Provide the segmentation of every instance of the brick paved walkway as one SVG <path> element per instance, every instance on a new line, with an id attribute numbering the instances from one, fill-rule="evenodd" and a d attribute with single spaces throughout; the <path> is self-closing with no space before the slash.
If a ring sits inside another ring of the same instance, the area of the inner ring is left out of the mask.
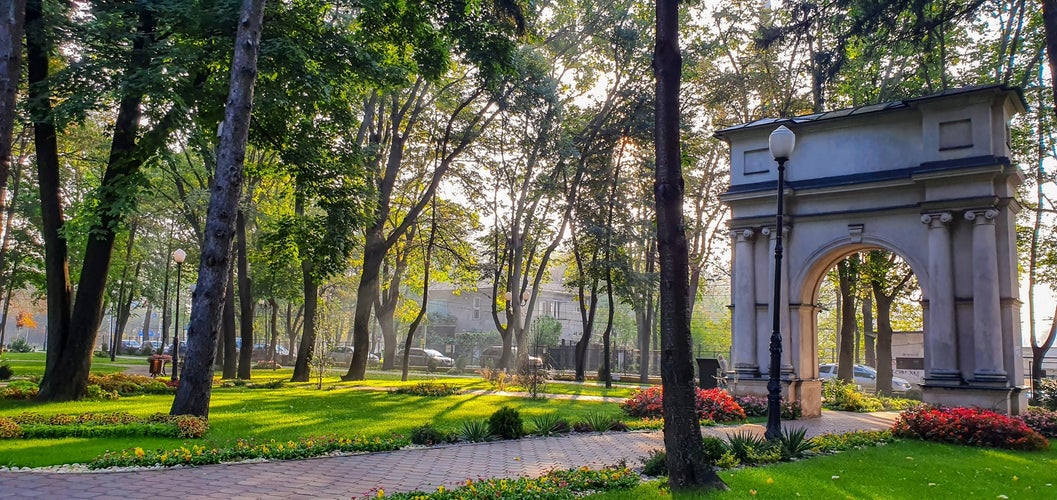
<path id="1" fill-rule="evenodd" d="M 226 499 L 289 498 L 360 498 L 373 494 L 379 487 L 388 492 L 420 490 L 431 491 L 441 485 L 456 486 L 469 478 L 536 476 L 550 469 L 585 466 L 597 468 L 623 460 L 635 467 L 649 451 L 663 447 L 661 432 L 635 433 L 575 434 L 570 436 L 399 450 L 393 452 L 302 460 L 219 465 L 124 472 L 86 473 L 0 472 L 0 498 L 222 498 Z M 896 413 L 859 414 L 826 411 L 821 418 L 785 423 L 789 427 L 806 427 L 810 435 L 832 432 L 888 428 L 895 419 Z M 762 425 L 748 424 L 742 426 L 705 428 L 704 433 L 718 435 L 746 429 L 763 434 Z"/>

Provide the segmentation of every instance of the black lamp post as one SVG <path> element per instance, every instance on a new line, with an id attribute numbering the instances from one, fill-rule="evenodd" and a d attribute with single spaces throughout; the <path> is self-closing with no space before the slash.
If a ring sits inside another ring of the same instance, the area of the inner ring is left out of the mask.
<path id="1" fill-rule="evenodd" d="M 175 289 L 176 301 L 175 309 L 174 313 L 175 317 L 175 324 L 173 340 L 172 359 L 173 363 L 171 380 L 176 381 L 179 379 L 178 371 L 179 351 L 179 332 L 181 327 L 179 318 L 181 287 L 181 276 L 182 264 L 186 258 L 186 252 L 181 249 L 178 249 L 173 252 L 173 259 L 177 265 L 177 276 Z"/>
<path id="2" fill-rule="evenodd" d="M 768 419 L 765 437 L 770 441 L 781 437 L 780 413 L 781 389 L 780 377 L 782 342 L 780 329 L 781 289 L 781 270 L 783 250 L 784 206 L 784 181 L 785 164 L 794 148 L 795 136 L 793 132 L 783 125 L 774 130 L 769 137 L 769 149 L 777 164 L 777 200 L 774 259 L 774 277 L 772 305 L 772 330 L 769 349 L 770 353 L 769 376 L 767 385 L 768 393 Z"/>

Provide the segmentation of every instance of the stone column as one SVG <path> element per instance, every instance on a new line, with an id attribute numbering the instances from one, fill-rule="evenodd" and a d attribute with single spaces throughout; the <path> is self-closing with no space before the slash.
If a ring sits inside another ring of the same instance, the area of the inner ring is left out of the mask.
<path id="1" fill-rule="evenodd" d="M 928 226 L 928 273 L 929 287 L 927 328 L 924 336 L 926 369 L 925 378 L 931 383 L 961 383 L 961 374 L 958 364 L 958 359 L 951 238 L 948 224 L 952 221 L 952 215 L 948 212 L 922 215 L 921 221 Z"/>
<path id="2" fill-rule="evenodd" d="M 788 239 L 790 231 L 787 225 L 783 230 L 784 247 L 786 248 L 786 255 L 782 261 L 782 268 L 779 273 L 779 278 L 781 286 L 779 305 L 779 326 L 782 338 L 781 373 L 789 374 L 793 373 L 792 364 L 791 327 L 789 307 L 788 250 L 791 246 Z M 768 322 L 768 328 L 763 337 L 766 341 L 763 348 L 759 349 L 761 362 L 761 372 L 765 372 L 765 368 L 769 368 L 769 355 L 770 322 Z M 772 228 L 766 227 L 760 231 L 769 238 L 769 256 L 773 257 L 776 244 L 777 232 Z M 768 268 L 769 272 L 768 280 L 771 286 L 769 292 L 773 291 L 775 275 L 774 261 L 771 257 Z M 769 304 L 768 318 L 772 318 L 774 304 Z"/>
<path id="3" fill-rule="evenodd" d="M 733 260 L 734 265 L 732 281 L 733 309 L 732 340 L 733 368 L 738 374 L 739 378 L 752 378 L 759 375 L 759 367 L 756 360 L 757 341 L 756 332 L 755 261 L 753 247 L 754 230 L 750 229 L 736 229 L 731 232 L 734 247 Z"/>
<path id="4" fill-rule="evenodd" d="M 995 220 L 1000 211 L 993 209 L 971 211 L 965 212 L 965 218 L 972 223 L 973 333 L 975 367 L 973 377 L 974 382 L 993 384 L 1005 384 L 1007 379 L 1003 364 L 1003 356 L 997 248 Z"/>

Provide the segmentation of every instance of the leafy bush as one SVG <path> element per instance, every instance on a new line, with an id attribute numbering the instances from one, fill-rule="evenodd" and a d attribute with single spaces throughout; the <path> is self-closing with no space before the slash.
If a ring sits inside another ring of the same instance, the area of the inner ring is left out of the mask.
<path id="1" fill-rule="evenodd" d="M 743 395 L 735 398 L 735 401 L 741 406 L 747 417 L 766 416 L 768 403 L 766 396 L 748 395 Z"/>
<path id="2" fill-rule="evenodd" d="M 868 396 L 860 391 L 854 384 L 848 383 L 835 378 L 825 380 L 822 388 L 824 407 L 835 410 L 859 412 L 870 412 L 883 410 L 884 406 L 880 399 Z"/>
<path id="3" fill-rule="evenodd" d="M 746 413 L 728 393 L 719 388 L 704 390 L 696 387 L 696 407 L 699 418 L 720 422 L 739 421 L 746 419 Z M 663 389 L 659 386 L 655 386 L 634 393 L 631 398 L 622 403 L 622 407 L 626 413 L 634 417 L 660 417 L 663 413 Z"/>
<path id="4" fill-rule="evenodd" d="M 394 500 L 449 500 L 455 498 L 469 500 L 485 499 L 516 500 L 532 498 L 551 499 L 572 499 L 587 493 L 632 488 L 640 482 L 639 474 L 625 467 L 608 467 L 601 470 L 593 470 L 586 467 L 575 469 L 551 471 L 541 477 L 533 478 L 468 480 L 459 488 L 448 490 L 442 487 L 431 493 L 418 491 L 388 495 L 379 490 L 376 497 Z"/>
<path id="5" fill-rule="evenodd" d="M 7 387 L 0 389 L 0 400 L 27 400 L 34 399 L 37 395 L 39 390 L 38 385 L 30 381 L 18 380 L 10 383 Z"/>
<path id="6" fill-rule="evenodd" d="M 117 372 L 104 375 L 89 374 L 88 384 L 98 386 L 102 391 L 113 392 L 121 396 L 140 394 L 170 394 L 175 391 L 165 381 L 150 377 Z"/>
<path id="7" fill-rule="evenodd" d="M 920 399 L 899 398 L 887 397 L 879 397 L 878 399 L 882 404 L 885 411 L 902 411 L 911 409 L 921 404 Z"/>
<path id="8" fill-rule="evenodd" d="M 803 456 L 813 448 L 812 441 L 806 437 L 806 429 L 802 427 L 798 428 L 784 428 L 782 434 L 779 438 L 782 450 L 782 455 L 784 459 L 799 458 Z"/>
<path id="9" fill-rule="evenodd" d="M 1040 407 L 1029 407 L 1028 411 L 1018 417 L 1034 430 L 1045 437 L 1050 438 L 1057 437 L 1057 412 Z"/>
<path id="10" fill-rule="evenodd" d="M 5 417 L 0 417 L 0 439 L 5 439 L 20 438 L 23 434 L 22 427 L 16 422 L 13 419 Z"/>
<path id="11" fill-rule="evenodd" d="M 247 440 L 240 440 L 218 447 L 210 447 L 202 445 L 182 446 L 178 448 L 166 450 L 145 450 L 141 448 L 127 449 L 119 453 L 109 452 L 92 460 L 88 465 L 89 469 L 99 469 L 113 467 L 162 465 L 163 466 L 212 464 L 252 459 L 298 459 L 324 455 L 335 451 L 346 452 L 372 452 L 396 450 L 407 444 L 406 440 L 395 437 L 368 437 L 360 436 L 351 438 L 328 437 L 304 438 L 297 441 L 280 442 L 273 440 L 258 444 Z"/>
<path id="12" fill-rule="evenodd" d="M 398 394 L 406 394 L 420 396 L 439 397 L 451 395 L 457 395 L 462 391 L 456 386 L 443 383 L 429 382 L 422 382 L 413 386 L 401 387 L 393 390 L 392 392 Z"/>
<path id="13" fill-rule="evenodd" d="M 906 437 L 934 441 L 1019 450 L 1043 450 L 1048 448 L 1048 443 L 1044 437 L 1033 430 L 1022 420 L 988 410 L 972 408 L 941 408 L 922 405 L 914 409 L 905 411 L 900 414 L 893 427 L 893 434 L 899 437 Z"/>
<path id="14" fill-rule="evenodd" d="M 99 385 L 92 384 L 87 386 L 86 390 L 88 399 L 97 400 L 115 400 L 120 399 L 120 395 L 116 392 L 103 390 Z"/>
<path id="15" fill-rule="evenodd" d="M 736 467 L 741 464 L 740 460 L 735 456 L 733 452 L 727 451 L 716 461 L 715 465 L 720 468 L 724 469 L 728 469 Z"/>
<path id="16" fill-rule="evenodd" d="M 766 416 L 768 412 L 768 404 L 767 397 L 763 396 L 749 395 L 745 395 L 734 398 L 736 403 L 743 409 L 747 417 Z M 785 420 L 798 420 L 802 415 L 802 410 L 800 404 L 795 401 L 790 401 L 783 399 L 781 402 L 781 418 Z"/>
<path id="17" fill-rule="evenodd" d="M 663 430 L 664 422 L 662 418 L 644 418 L 623 423 L 628 427 L 629 430 Z"/>
<path id="18" fill-rule="evenodd" d="M 154 354 L 154 345 L 150 342 L 143 342 L 137 352 L 139 355 L 148 356 Z"/>
<path id="19" fill-rule="evenodd" d="M 8 349 L 13 352 L 18 353 L 28 353 L 34 351 L 34 347 L 28 343 L 26 339 L 22 338 L 18 338 L 13 341 L 8 345 Z"/>
<path id="20" fill-rule="evenodd" d="M 492 433 L 504 439 L 518 439 L 524 435 L 523 422 L 518 411 L 514 409 L 505 406 L 492 414 L 489 420 L 489 428 Z"/>
<path id="21" fill-rule="evenodd" d="M 559 434 L 568 433 L 571 429 L 569 422 L 558 414 L 554 413 L 530 417 L 534 428 L 534 434 L 544 436 L 549 436 Z"/>
<path id="22" fill-rule="evenodd" d="M 729 448 L 726 442 L 722 439 L 712 436 L 703 436 L 703 445 L 705 456 L 709 463 L 715 464 L 723 455 L 729 451 Z"/>
<path id="23" fill-rule="evenodd" d="M 484 367 L 481 371 L 482 376 L 490 385 L 494 389 L 500 391 L 504 391 L 507 383 L 507 374 L 505 371 L 488 367 Z"/>
<path id="24" fill-rule="evenodd" d="M 894 437 L 892 431 L 888 430 L 882 431 L 857 431 L 846 433 L 832 433 L 820 435 L 810 439 L 815 450 L 823 453 L 841 451 L 869 446 L 883 445 L 893 441 Z"/>
<path id="25" fill-rule="evenodd" d="M 613 430 L 619 420 L 618 418 L 610 414 L 602 412 L 594 412 L 586 414 L 583 418 L 583 423 L 590 428 L 590 430 L 601 433 L 606 431 Z M 625 425 L 623 430 L 627 430 L 627 426 Z"/>
<path id="26" fill-rule="evenodd" d="M 427 423 L 412 430 L 410 435 L 410 439 L 413 444 L 432 446 L 437 444 L 454 442 L 458 439 L 454 432 L 440 430 Z"/>
<path id="27" fill-rule="evenodd" d="M 781 446 L 749 431 L 741 431 L 727 436 L 729 452 L 741 463 L 754 464 L 760 464 L 777 462 L 782 459 L 782 451 Z"/>
<path id="28" fill-rule="evenodd" d="M 1057 411 L 1057 379 L 1043 379 L 1036 382 L 1034 386 L 1034 395 L 1033 400 L 1034 404 L 1050 410 Z"/>
<path id="29" fill-rule="evenodd" d="M 495 436 L 492 432 L 488 421 L 483 419 L 464 420 L 458 436 L 462 440 L 470 442 L 486 442 L 494 440 Z"/>
<path id="30" fill-rule="evenodd" d="M 14 372 L 10 365 L 6 363 L 0 365 L 0 380 L 9 380 L 13 376 Z"/>
<path id="31" fill-rule="evenodd" d="M 662 476 L 667 476 L 668 472 L 666 464 L 666 452 L 660 449 L 649 450 L 647 457 L 640 458 L 643 465 L 641 473 L 646 476 L 651 476 L 655 477 Z"/>

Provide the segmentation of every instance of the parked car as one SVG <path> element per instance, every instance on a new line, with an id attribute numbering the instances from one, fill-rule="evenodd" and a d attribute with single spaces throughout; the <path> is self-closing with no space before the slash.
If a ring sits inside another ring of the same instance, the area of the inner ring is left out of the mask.
<path id="1" fill-rule="evenodd" d="M 483 367 L 495 367 L 499 361 L 502 355 L 503 349 L 502 345 L 486 347 L 482 352 L 480 358 L 480 365 Z M 529 355 L 527 359 L 530 367 L 535 368 L 543 368 L 543 360 L 538 357 Z M 511 346 L 511 355 L 517 360 L 517 346 Z"/>
<path id="2" fill-rule="evenodd" d="M 431 349 L 411 348 L 408 363 L 410 367 L 428 367 L 430 360 L 434 361 L 438 368 L 449 368 L 454 366 L 454 360 L 438 351 Z M 397 352 L 397 357 L 395 362 L 398 366 L 402 361 L 404 354 L 403 348 Z"/>
<path id="3" fill-rule="evenodd" d="M 121 341 L 121 347 L 120 352 L 126 354 L 134 354 L 138 353 L 140 348 L 140 344 L 138 341 L 130 339 L 126 339 Z"/>
<path id="4" fill-rule="evenodd" d="M 877 373 L 875 369 L 866 365 L 856 364 L 854 367 L 854 375 L 855 383 L 868 392 L 876 392 L 876 383 Z M 893 376 L 892 379 L 892 391 L 898 393 L 904 393 L 912 388 L 910 382 L 905 379 Z M 824 379 L 835 378 L 837 375 L 837 364 L 823 364 L 819 366 L 819 378 Z"/>
<path id="5" fill-rule="evenodd" d="M 181 356 L 185 354 L 187 350 L 187 341 L 181 341 L 179 347 L 179 353 Z M 162 353 L 172 355 L 172 346 L 173 346 L 172 342 L 167 342 Z"/>
<path id="6" fill-rule="evenodd" d="M 336 346 L 331 348 L 330 355 L 334 362 L 340 364 L 346 364 L 350 362 L 353 356 L 354 350 L 353 346 Z M 368 366 L 376 366 L 380 363 L 380 359 L 375 353 L 368 353 Z"/>

